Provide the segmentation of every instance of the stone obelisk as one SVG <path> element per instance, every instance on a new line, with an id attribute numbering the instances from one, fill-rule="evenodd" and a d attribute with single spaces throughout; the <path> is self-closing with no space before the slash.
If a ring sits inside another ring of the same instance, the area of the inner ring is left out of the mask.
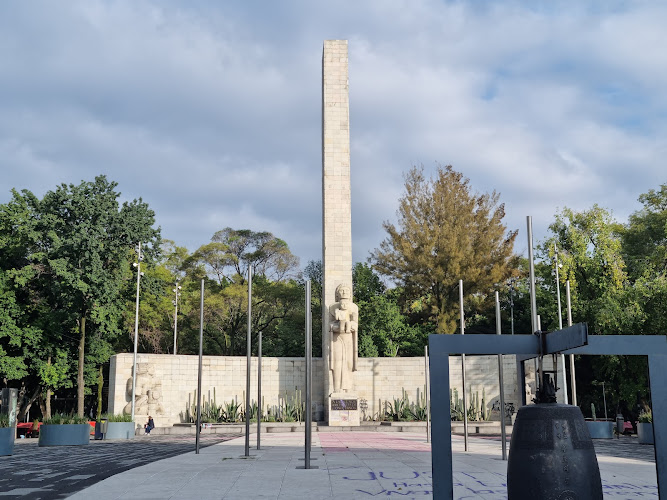
<path id="1" fill-rule="evenodd" d="M 323 225 L 323 318 L 322 353 L 324 364 L 324 377 L 325 417 L 331 425 L 354 425 L 358 425 L 358 412 L 338 411 L 340 406 L 357 410 L 356 403 L 352 403 L 354 386 L 353 373 L 348 372 L 345 379 L 346 395 L 344 400 L 340 399 L 342 392 L 335 394 L 332 368 L 333 362 L 331 323 L 332 311 L 341 297 L 336 297 L 336 290 L 342 285 L 348 285 L 349 299 L 351 303 L 352 268 L 351 225 L 350 158 L 349 113 L 348 46 L 347 40 L 328 40 L 324 42 L 322 68 L 322 151 Z M 344 335 L 345 342 L 349 342 L 351 335 Z M 332 393 L 335 400 L 332 406 L 331 398 Z"/>

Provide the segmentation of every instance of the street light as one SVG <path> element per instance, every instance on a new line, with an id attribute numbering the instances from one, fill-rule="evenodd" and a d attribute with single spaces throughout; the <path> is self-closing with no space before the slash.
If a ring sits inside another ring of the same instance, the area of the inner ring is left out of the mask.
<path id="1" fill-rule="evenodd" d="M 508 282 L 509 289 L 510 293 L 510 299 L 511 321 L 511 334 L 514 335 L 514 317 L 513 313 L 514 305 L 513 297 L 514 289 L 514 285 L 516 281 L 516 278 L 511 278 Z"/>
<path id="2" fill-rule="evenodd" d="M 559 329 L 563 329 L 562 319 L 561 300 L 560 291 L 559 272 L 559 268 L 562 268 L 562 264 L 559 263 L 558 258 L 558 251 L 556 243 L 554 243 L 554 253 L 555 273 L 557 288 L 557 299 L 558 317 L 558 321 Z M 568 404 L 568 395 L 566 375 L 565 356 L 562 354 L 560 354 L 561 360 L 563 376 L 563 391 L 565 402 L 565 404 Z"/>
<path id="3" fill-rule="evenodd" d="M 141 262 L 143 259 L 141 252 L 141 243 L 139 243 L 137 247 L 137 262 L 133 263 L 133 267 L 137 269 L 137 281 L 136 300 L 135 323 L 134 339 L 133 362 L 132 390 L 131 411 L 131 416 L 133 422 L 135 419 L 136 381 L 137 371 L 137 358 L 138 336 L 139 305 L 140 279 L 143 274 L 141 271 Z"/>
<path id="4" fill-rule="evenodd" d="M 178 283 L 178 281 L 175 282 L 175 288 L 172 290 L 175 294 L 175 298 L 172 302 L 175 307 L 174 318 L 174 345 L 173 352 L 175 356 L 177 353 L 177 319 L 178 303 L 178 299 L 180 295 L 180 291 L 182 288 Z"/>

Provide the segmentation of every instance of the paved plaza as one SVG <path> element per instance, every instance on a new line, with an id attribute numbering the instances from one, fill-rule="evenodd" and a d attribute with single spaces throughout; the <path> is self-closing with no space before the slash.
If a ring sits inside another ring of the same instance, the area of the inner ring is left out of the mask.
<path id="1" fill-rule="evenodd" d="M 193 437 L 138 438 L 132 441 L 98 442 L 85 447 L 38 448 L 35 444 L 18 444 L 14 457 L 0 457 L 0 498 L 40 499 L 61 498 L 106 500 L 117 499 L 295 499 L 432 498 L 432 484 L 430 448 L 423 434 L 388 432 L 319 432 L 313 434 L 312 464 L 318 469 L 303 470 L 303 433 L 279 433 L 262 435 L 262 450 L 256 450 L 256 436 L 251 436 L 251 458 L 244 457 L 244 437 L 205 436 L 199 456 L 193 452 Z M 620 439 L 595 441 L 606 499 L 658 498 L 652 446 L 638 445 L 636 438 L 624 436 Z M 499 438 L 471 437 L 469 451 L 463 452 L 463 437 L 453 435 L 455 499 L 506 499 L 505 479 L 506 463 L 501 460 Z"/>
<path id="2" fill-rule="evenodd" d="M 38 447 L 38 439 L 16 440 L 13 456 L 0 456 L 0 498 L 19 498 L 25 500 L 36 500 L 66 498 L 72 494 L 111 476 L 130 469 L 140 470 L 143 465 L 192 451 L 194 446 L 194 438 L 190 436 L 162 438 L 151 436 L 131 440 L 93 441 L 87 446 Z M 224 436 L 212 435 L 202 437 L 202 446 L 209 446 L 238 436 Z"/>

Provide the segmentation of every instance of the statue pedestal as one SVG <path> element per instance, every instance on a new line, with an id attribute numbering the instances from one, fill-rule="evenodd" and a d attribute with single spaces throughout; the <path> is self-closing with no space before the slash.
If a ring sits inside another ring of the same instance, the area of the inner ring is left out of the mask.
<path id="1" fill-rule="evenodd" d="M 346 393 L 332 393 L 328 399 L 328 413 L 329 417 L 328 422 L 329 426 L 360 426 L 360 420 L 359 400 L 356 394 Z"/>

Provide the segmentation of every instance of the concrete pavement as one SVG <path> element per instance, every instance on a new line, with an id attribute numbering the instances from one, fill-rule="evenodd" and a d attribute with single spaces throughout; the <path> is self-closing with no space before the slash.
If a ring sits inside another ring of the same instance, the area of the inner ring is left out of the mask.
<path id="1" fill-rule="evenodd" d="M 430 445 L 426 443 L 422 433 L 368 432 L 321 432 L 313 434 L 312 463 L 317 469 L 303 470 L 303 433 L 262 435 L 262 450 L 255 450 L 256 438 L 251 436 L 251 458 L 244 457 L 244 438 L 239 438 L 202 449 L 198 456 L 193 452 L 155 462 L 115 475 L 77 493 L 69 498 L 102 500 L 121 499 L 248 499 L 255 498 L 278 499 L 353 499 L 393 497 L 400 498 L 432 498 L 432 486 Z M 606 499 L 658 498 L 652 447 L 638 445 L 635 438 L 626 437 L 616 442 L 595 442 Z M 499 439 L 471 438 L 469 452 L 463 452 L 463 437 L 453 435 L 455 499 L 506 499 L 505 479 L 506 463 L 501 460 Z"/>

